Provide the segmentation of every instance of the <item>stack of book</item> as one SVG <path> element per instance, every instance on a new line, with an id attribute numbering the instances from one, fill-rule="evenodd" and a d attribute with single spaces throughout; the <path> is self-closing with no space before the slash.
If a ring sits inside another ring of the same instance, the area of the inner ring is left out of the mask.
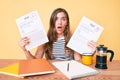
<path id="1" fill-rule="evenodd" d="M 55 71 L 55 70 L 51 64 L 45 59 L 32 59 L 28 60 L 21 60 L 18 62 L 7 66 L 2 68 L 0 68 L 0 73 L 9 75 L 18 77 L 22 77 L 36 75 L 46 74 L 50 73 L 54 73 Z"/>

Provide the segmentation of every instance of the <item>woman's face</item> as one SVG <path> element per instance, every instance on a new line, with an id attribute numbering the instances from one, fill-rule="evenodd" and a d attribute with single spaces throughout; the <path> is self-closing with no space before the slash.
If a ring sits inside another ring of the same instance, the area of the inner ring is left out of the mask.
<path id="1" fill-rule="evenodd" d="M 60 37 L 64 35 L 64 30 L 67 24 L 67 20 L 66 16 L 64 12 L 61 12 L 57 14 L 57 18 L 55 23 L 55 27 L 58 37 Z"/>

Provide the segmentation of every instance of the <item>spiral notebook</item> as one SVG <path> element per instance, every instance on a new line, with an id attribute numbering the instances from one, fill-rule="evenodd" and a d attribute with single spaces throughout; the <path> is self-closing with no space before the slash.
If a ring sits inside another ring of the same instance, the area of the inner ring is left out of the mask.
<path id="1" fill-rule="evenodd" d="M 72 61 L 65 61 L 55 62 L 51 63 L 59 70 L 67 77 L 70 79 L 73 79 L 87 76 L 95 75 L 99 73 L 98 71 L 92 68 L 82 64 L 83 63 L 78 62 L 74 60 L 70 60 Z"/>

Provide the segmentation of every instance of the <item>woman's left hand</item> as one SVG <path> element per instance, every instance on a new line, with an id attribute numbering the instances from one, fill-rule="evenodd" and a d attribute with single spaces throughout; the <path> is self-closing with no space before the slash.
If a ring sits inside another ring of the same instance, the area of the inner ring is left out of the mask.
<path id="1" fill-rule="evenodd" d="M 93 54 L 94 53 L 95 53 L 97 45 L 98 44 L 94 41 L 92 40 L 88 42 L 88 45 L 91 49 Z"/>

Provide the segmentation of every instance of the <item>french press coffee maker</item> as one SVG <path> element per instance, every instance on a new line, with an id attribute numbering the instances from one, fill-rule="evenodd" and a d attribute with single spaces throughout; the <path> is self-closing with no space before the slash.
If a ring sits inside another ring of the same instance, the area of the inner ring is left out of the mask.
<path id="1" fill-rule="evenodd" d="M 112 50 L 108 50 L 106 46 L 105 48 L 104 45 L 99 45 L 96 50 L 96 63 L 95 67 L 101 69 L 107 69 L 107 53 L 111 53 L 110 59 L 110 63 L 111 62 L 114 56 L 114 52 Z"/>

